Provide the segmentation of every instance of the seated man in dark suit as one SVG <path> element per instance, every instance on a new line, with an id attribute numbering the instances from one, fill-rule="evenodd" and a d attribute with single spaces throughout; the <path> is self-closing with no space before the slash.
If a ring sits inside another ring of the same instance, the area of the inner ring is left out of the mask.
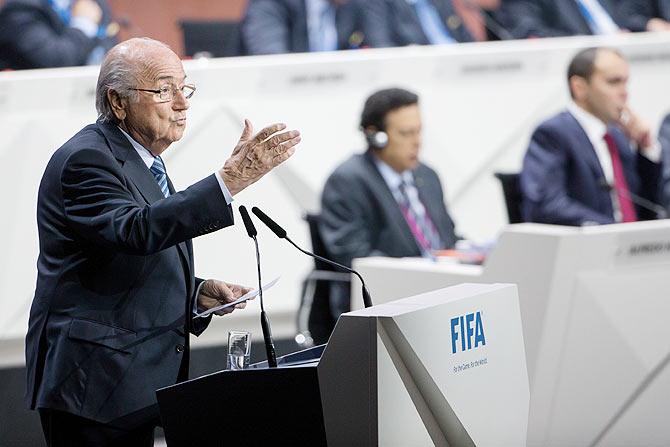
<path id="1" fill-rule="evenodd" d="M 481 41 L 488 39 L 485 10 L 494 10 L 499 6 L 499 0 L 368 0 L 364 3 L 366 43 L 373 48 L 413 45 L 441 44 L 462 42 Z M 501 39 L 506 36 L 492 36 Z"/>
<path id="2" fill-rule="evenodd" d="M 662 149 L 663 167 L 663 171 L 659 193 L 660 195 L 659 202 L 666 210 L 666 216 L 670 215 L 670 114 L 667 114 L 663 120 L 658 135 L 658 139 Z"/>
<path id="3" fill-rule="evenodd" d="M 0 11 L 0 69 L 21 69 L 72 66 L 101 63 L 106 51 L 116 43 L 115 35 L 118 31 L 118 25 L 111 22 L 111 14 L 105 0 L 8 0 Z"/>
<path id="4" fill-rule="evenodd" d="M 619 14 L 623 19 L 626 28 L 632 31 L 638 32 L 651 31 L 649 32 L 666 31 L 670 31 L 670 0 L 617 0 L 619 4 Z"/>
<path id="5" fill-rule="evenodd" d="M 363 43 L 364 35 L 362 31 L 362 15 L 360 7 L 360 0 L 250 0 L 241 28 L 243 52 L 250 55 L 273 54 L 300 52 L 331 51 L 361 47 Z"/>
<path id="6" fill-rule="evenodd" d="M 150 39 L 131 39 L 111 49 L 100 69 L 96 93 L 97 122 L 82 129 L 54 153 L 45 170 L 38 193 L 37 218 L 40 247 L 37 282 L 26 339 L 27 403 L 31 409 L 38 409 L 48 446 L 153 446 L 153 428 L 159 423 L 155 390 L 189 378 L 189 332 L 198 335 L 208 326 L 211 317 L 195 318 L 193 314 L 233 301 L 250 289 L 214 279 L 201 280 L 195 277 L 191 239 L 234 224 L 231 203 L 234 195 L 255 182 L 292 154 L 300 138 L 296 131 L 278 133 L 286 126 L 279 124 L 267 127 L 254 136 L 248 120 L 238 144 L 222 168 L 180 192 L 174 190 L 161 155 L 184 134 L 189 100 L 196 88 L 188 83 L 180 58 L 165 45 Z M 235 258 L 224 250 L 221 257 Z M 219 314 L 232 312 L 230 307 Z"/>
<path id="7" fill-rule="evenodd" d="M 503 0 L 500 13 L 503 23 L 515 38 L 544 37 L 554 37 L 578 35 L 602 35 L 618 33 L 623 26 L 618 16 L 613 0 Z"/>
<path id="8" fill-rule="evenodd" d="M 395 88 L 376 92 L 367 99 L 361 117 L 361 127 L 368 141 L 367 152 L 350 157 L 331 174 L 324 187 L 322 195 L 322 219 L 320 229 L 328 253 L 338 262 L 350 265 L 353 258 L 372 256 L 389 256 L 394 257 L 417 256 L 431 257 L 434 250 L 453 247 L 456 240 L 454 224 L 447 211 L 440 181 L 435 171 L 419 161 L 422 127 L 417 94 Z M 331 290 L 331 309 L 335 317 L 349 309 L 348 287 L 339 287 Z"/>
<path id="9" fill-rule="evenodd" d="M 568 67 L 568 82 L 572 100 L 567 110 L 545 121 L 534 131 L 523 164 L 520 181 L 523 198 L 523 214 L 526 221 L 566 225 L 604 224 L 618 222 L 628 222 L 656 217 L 655 207 L 661 170 L 659 145 L 651 140 L 649 127 L 631 112 L 627 105 L 628 64 L 617 50 L 606 48 L 591 48 L 578 52 Z"/>

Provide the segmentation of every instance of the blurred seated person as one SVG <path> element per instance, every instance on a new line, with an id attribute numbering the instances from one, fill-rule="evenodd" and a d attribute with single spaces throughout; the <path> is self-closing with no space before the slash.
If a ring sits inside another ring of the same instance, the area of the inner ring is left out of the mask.
<path id="1" fill-rule="evenodd" d="M 105 0 L 7 0 L 0 12 L 0 69 L 21 69 L 77 66 L 101 63 L 106 53 L 116 42 L 115 36 L 118 31 L 118 25 L 111 22 L 111 13 Z"/>
<path id="2" fill-rule="evenodd" d="M 250 0 L 241 28 L 242 46 L 245 53 L 251 55 L 304 52 L 331 51 L 361 47 L 363 39 L 360 0 Z"/>
<path id="3" fill-rule="evenodd" d="M 337 167 L 328 179 L 323 189 L 320 232 L 329 255 L 338 262 L 350 266 L 353 258 L 372 256 L 386 256 L 397 257 L 418 256 L 431 257 L 434 250 L 454 247 L 456 239 L 453 222 L 447 211 L 441 183 L 435 171 L 419 161 L 421 146 L 422 123 L 417 94 L 398 88 L 392 88 L 375 92 L 365 102 L 360 124 L 368 144 L 366 152 L 354 155 Z M 349 285 L 338 283 L 330 288 L 331 311 L 335 320 L 341 313 L 349 310 Z"/>
<path id="4" fill-rule="evenodd" d="M 502 0 L 500 11 L 500 16 L 505 26 L 515 38 L 556 37 L 578 35 L 603 35 L 619 33 L 624 26 L 619 18 L 614 0 Z"/>
<path id="5" fill-rule="evenodd" d="M 650 31 L 648 32 L 666 31 L 670 31 L 670 0 L 618 0 L 619 6 L 619 15 L 624 18 L 625 25 L 629 30 L 637 32 Z"/>
<path id="6" fill-rule="evenodd" d="M 659 203 L 666 209 L 666 216 L 670 214 L 670 114 L 667 114 L 663 120 L 658 135 L 658 139 L 662 149 L 663 169 L 663 173 L 661 181 Z"/>
<path id="7" fill-rule="evenodd" d="M 365 5 L 365 21 L 366 43 L 373 48 L 413 45 L 421 45 L 481 41 L 488 40 L 490 36 L 494 39 L 506 39 L 506 33 L 497 26 L 490 27 L 492 36 L 488 32 L 487 21 L 493 20 L 488 14 L 499 7 L 500 0 L 366 0 Z"/>
<path id="8" fill-rule="evenodd" d="M 657 218 L 653 203 L 657 203 L 661 168 L 661 148 L 651 137 L 649 126 L 631 112 L 627 105 L 629 70 L 628 64 L 619 51 L 608 48 L 589 48 L 579 52 L 570 63 L 567 77 L 572 100 L 566 110 L 542 123 L 533 133 L 523 164 L 520 181 L 523 198 L 522 210 L 525 221 L 564 225 L 606 224 Z"/>

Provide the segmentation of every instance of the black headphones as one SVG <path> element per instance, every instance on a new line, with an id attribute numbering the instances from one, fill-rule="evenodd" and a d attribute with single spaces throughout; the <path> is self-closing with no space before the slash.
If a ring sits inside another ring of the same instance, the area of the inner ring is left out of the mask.
<path id="1" fill-rule="evenodd" d="M 369 146 L 374 149 L 380 150 L 386 147 L 388 143 L 388 137 L 387 133 L 382 131 L 368 132 L 366 130 L 365 135 L 366 139 Z"/>

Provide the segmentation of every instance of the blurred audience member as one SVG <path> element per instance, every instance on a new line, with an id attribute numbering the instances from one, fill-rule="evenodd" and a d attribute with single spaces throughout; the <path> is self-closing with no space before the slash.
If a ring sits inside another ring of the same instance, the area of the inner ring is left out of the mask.
<path id="1" fill-rule="evenodd" d="M 515 38 L 552 37 L 579 35 L 602 35 L 618 33 L 624 27 L 617 15 L 614 0 L 502 0 L 500 15 L 504 25 Z"/>
<path id="2" fill-rule="evenodd" d="M 252 55 L 303 52 L 330 51 L 360 47 L 363 43 L 361 0 L 250 0 L 242 27 L 242 44 L 245 52 Z"/>
<path id="3" fill-rule="evenodd" d="M 116 43 L 115 35 L 118 31 L 118 25 L 111 22 L 111 13 L 105 0 L 8 0 L 0 11 L 0 69 L 21 69 L 72 66 L 101 63 L 106 51 Z"/>
<path id="4" fill-rule="evenodd" d="M 366 153 L 353 155 L 336 169 L 327 180 L 322 195 L 322 209 L 320 232 L 329 255 L 339 262 L 350 266 L 353 258 L 372 256 L 389 256 L 393 257 L 416 256 L 432 257 L 432 250 L 454 247 L 456 239 L 453 222 L 446 209 L 441 183 L 435 171 L 420 162 L 422 124 L 417 95 L 402 89 L 394 88 L 376 92 L 367 99 L 361 117 L 361 127 L 369 144 Z M 349 308 L 349 285 L 335 284 L 331 290 L 331 310 L 335 319 Z"/>
<path id="5" fill-rule="evenodd" d="M 606 48 L 590 48 L 579 52 L 570 63 L 568 70 L 568 82 L 572 101 L 564 111 L 542 123 L 535 131 L 524 159 L 521 180 L 524 219 L 528 221 L 566 225 L 602 224 L 633 221 L 658 217 L 655 212 L 661 172 L 661 147 L 652 140 L 649 126 L 631 112 L 627 105 L 629 70 L 628 63 L 617 50 Z"/>
<path id="6" fill-rule="evenodd" d="M 658 138 L 662 149 L 663 167 L 663 172 L 660 191 L 660 203 L 666 210 L 669 216 L 670 214 L 670 113 L 664 118 L 659 131 Z"/>
<path id="7" fill-rule="evenodd" d="M 625 27 L 632 31 L 640 32 L 641 31 L 648 31 L 653 32 L 670 30 L 670 0 L 618 0 L 619 6 L 619 15 L 623 18 Z"/>
<path id="8" fill-rule="evenodd" d="M 500 0 L 366 0 L 365 5 L 365 17 L 366 43 L 372 47 L 392 47 L 396 46 L 438 44 L 477 41 L 483 41 L 488 39 L 487 20 L 492 20 L 485 11 L 492 11 L 498 8 Z M 506 36 L 493 36 L 502 40 Z M 494 34 L 501 32 L 492 28 Z"/>

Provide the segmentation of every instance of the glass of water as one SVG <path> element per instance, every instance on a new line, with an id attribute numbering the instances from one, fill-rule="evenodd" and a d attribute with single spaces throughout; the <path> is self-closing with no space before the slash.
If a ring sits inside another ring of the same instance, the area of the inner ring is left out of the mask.
<path id="1" fill-rule="evenodd" d="M 228 344 L 227 367 L 228 370 L 236 370 L 248 368 L 250 361 L 251 337 L 251 333 L 246 331 L 229 331 L 228 338 Z"/>

